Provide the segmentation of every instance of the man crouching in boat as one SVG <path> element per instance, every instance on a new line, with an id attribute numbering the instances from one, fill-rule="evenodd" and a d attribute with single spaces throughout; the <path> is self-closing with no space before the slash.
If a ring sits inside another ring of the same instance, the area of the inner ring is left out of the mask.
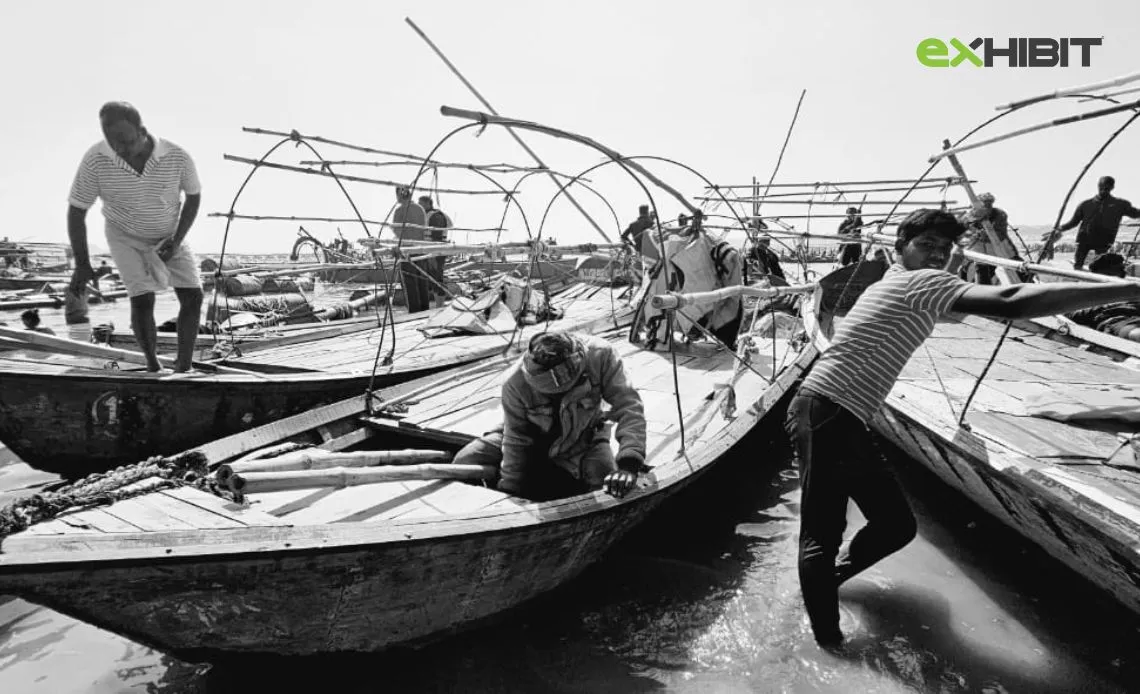
<path id="1" fill-rule="evenodd" d="M 589 336 L 562 332 L 546 332 L 532 337 L 526 354 L 516 363 L 502 388 L 503 426 L 469 443 L 455 456 L 455 463 L 493 465 L 501 463 L 498 490 L 533 500 L 561 498 L 603 488 L 620 499 L 635 487 L 638 473 L 644 468 L 646 444 L 646 424 L 640 395 L 629 383 L 619 354 L 609 342 Z M 616 457 L 611 447 L 608 420 L 615 421 L 618 450 Z M 602 411 L 603 400 L 613 408 L 607 414 Z"/>
<path id="2" fill-rule="evenodd" d="M 885 276 L 862 294 L 834 332 L 831 343 L 808 373 L 789 407 L 786 426 L 798 456 L 802 488 L 799 575 L 805 607 L 817 642 L 828 648 L 841 645 L 837 589 L 843 582 L 908 544 L 916 534 L 916 522 L 899 485 L 876 454 L 867 424 L 886 398 L 909 358 L 934 331 L 936 321 L 953 313 L 977 314 L 1007 319 L 1045 316 L 1140 297 L 1140 283 L 1089 284 L 1069 283 L 1022 284 L 1007 287 L 974 285 L 944 271 L 956 241 L 965 231 L 963 225 L 948 212 L 926 209 L 914 211 L 899 225 L 896 246 L 898 259 Z M 841 554 L 848 499 L 855 500 L 867 521 Z"/>

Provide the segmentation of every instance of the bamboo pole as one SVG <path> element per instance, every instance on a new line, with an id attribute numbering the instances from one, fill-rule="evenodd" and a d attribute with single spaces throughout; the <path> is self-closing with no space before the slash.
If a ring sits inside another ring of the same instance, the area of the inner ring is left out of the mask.
<path id="1" fill-rule="evenodd" d="M 425 245 L 408 248 L 385 247 L 378 245 L 373 246 L 375 253 L 379 255 L 402 255 L 407 256 L 414 252 L 418 254 L 457 255 L 498 250 L 508 251 L 512 250 L 523 251 L 529 251 L 532 247 L 531 242 L 509 242 L 500 244 L 467 244 L 463 245 L 441 244 Z M 548 245 L 544 246 L 544 250 L 555 250 L 566 253 L 591 253 L 600 249 L 613 249 L 622 248 L 621 244 L 584 244 L 565 246 Z"/>
<path id="2" fill-rule="evenodd" d="M 441 106 L 441 115 L 488 124 L 495 124 L 543 133 L 556 138 L 569 140 L 593 147 L 615 160 L 621 161 L 623 165 L 635 170 L 676 199 L 693 216 L 703 216 L 702 211 L 695 207 L 678 191 L 661 180 L 636 161 L 627 159 L 618 152 L 584 136 L 532 122 L 506 118 L 500 116 L 446 106 Z"/>
<path id="3" fill-rule="evenodd" d="M 258 472 L 280 472 L 304 470 L 322 470 L 335 467 L 367 467 L 445 463 L 453 457 L 448 451 L 415 449 L 345 452 L 330 452 L 312 447 L 298 451 L 285 453 L 276 457 L 253 459 L 220 465 L 215 472 L 218 482 L 224 484 L 235 474 L 244 474 Z"/>
<path id="4" fill-rule="evenodd" d="M 1078 100 L 1078 103 L 1081 103 L 1106 99 L 1111 99 L 1116 97 L 1134 93 L 1140 91 L 1140 86 L 1097 96 L 1090 96 L 1086 98 Z"/>
<path id="5" fill-rule="evenodd" d="M 932 184 L 920 184 L 916 186 L 891 186 L 851 189 L 839 188 L 827 192 L 826 195 L 854 195 L 866 193 L 893 192 L 908 192 L 914 190 L 942 189 L 948 186 L 942 183 L 934 183 Z M 770 193 L 763 195 L 739 196 L 732 198 L 729 202 L 752 202 L 756 200 L 762 200 L 767 201 L 774 198 L 788 198 L 820 195 L 819 191 L 811 190 L 775 193 Z M 720 200 L 720 198 L 706 197 L 696 199 L 707 200 Z"/>
<path id="6" fill-rule="evenodd" d="M 28 331 L 18 330 L 0 326 L 0 338 L 37 346 L 42 351 L 50 351 L 135 364 L 146 365 L 146 358 L 141 352 L 99 345 Z M 262 380 L 267 378 L 264 374 L 236 368 L 194 361 L 192 367 L 205 371 L 215 371 L 219 373 L 250 376 L 254 376 Z M 159 356 L 158 360 L 161 365 L 172 367 L 176 361 L 172 358 Z"/>
<path id="7" fill-rule="evenodd" d="M 995 249 L 1000 249 L 1004 248 L 1010 252 L 1009 258 L 1016 254 L 1016 250 L 1010 241 L 1006 247 L 1002 242 L 992 224 L 989 220 L 984 220 L 982 224 L 983 230 L 991 247 Z M 949 153 L 946 157 L 951 165 L 963 180 L 967 179 L 963 168 L 957 156 Z M 978 204 L 978 198 L 970 183 L 966 182 L 961 185 L 966 193 L 972 207 Z M 947 150 L 951 149 L 951 141 L 943 139 L 943 148 Z"/>
<path id="8" fill-rule="evenodd" d="M 1140 108 L 1140 100 L 1126 104 L 1123 104 L 1099 110 L 1056 119 L 1017 130 L 973 143 L 950 148 L 934 155 L 929 158 L 929 162 L 933 163 L 948 156 L 983 147 L 1031 133 L 1050 128 L 1093 119 L 1126 111 Z"/>
<path id="9" fill-rule="evenodd" d="M 602 228 L 583 208 L 569 190 L 562 189 L 562 185 L 542 159 L 508 126 L 507 131 L 516 142 L 527 152 L 540 168 L 546 170 L 552 181 L 565 193 L 566 197 L 603 238 L 608 243 L 612 241 Z M 411 19 L 406 17 L 405 22 L 416 32 L 451 71 L 471 92 L 489 112 L 498 117 L 498 113 L 490 104 L 443 53 Z"/>
<path id="10" fill-rule="evenodd" d="M 415 230 L 416 229 L 421 229 L 426 232 L 430 232 L 436 229 L 436 227 L 405 223 L 380 222 L 383 227 Z M 484 233 L 491 232 L 501 232 L 507 230 L 501 227 L 489 228 L 473 228 L 447 227 L 446 230 L 450 232 Z M 404 241 L 404 246 L 408 246 L 408 241 Z"/>
<path id="11" fill-rule="evenodd" d="M 333 174 L 332 172 L 320 169 L 313 169 L 247 158 L 228 154 L 223 154 L 224 160 L 247 164 L 257 167 L 265 167 L 298 173 L 339 179 L 343 181 L 348 181 L 393 187 L 405 187 L 407 183 L 343 174 Z M 458 195 L 503 195 L 503 190 L 486 190 L 482 191 L 445 189 L 434 189 L 434 192 Z M 512 195 L 517 195 L 521 191 L 508 191 Z"/>
<path id="12" fill-rule="evenodd" d="M 1080 94 L 1088 94 L 1103 89 L 1122 85 L 1140 80 L 1140 71 L 1120 77 L 1071 88 L 1057 90 L 1051 93 L 1028 98 L 995 107 L 995 110 L 1008 110 L 1066 96 Z"/>
<path id="13" fill-rule="evenodd" d="M 750 296 L 760 298 L 772 298 L 794 294 L 805 294 L 814 291 L 818 285 L 814 283 L 808 284 L 773 287 L 732 286 L 710 291 L 689 293 L 673 293 L 662 295 L 654 295 L 651 299 L 652 307 L 659 309 L 679 309 L 698 304 L 714 303 L 729 298 L 744 296 Z"/>
<path id="14" fill-rule="evenodd" d="M 575 177 L 546 168 L 517 166 L 508 164 L 466 164 L 454 162 L 443 162 L 418 158 L 417 160 L 409 161 L 381 162 L 362 160 L 327 160 L 323 161 L 309 160 L 303 160 L 299 163 L 304 166 L 318 166 L 327 165 L 384 167 L 389 166 L 421 166 L 425 163 L 431 168 L 444 168 L 479 171 L 494 173 L 536 173 L 549 172 L 559 177 L 570 179 Z M 591 183 L 590 179 L 578 178 L 577 180 Z"/>
<path id="15" fill-rule="evenodd" d="M 308 222 L 353 223 L 358 223 L 362 222 L 366 224 L 380 225 L 385 223 L 380 221 L 354 218 L 334 218 L 314 216 L 285 216 L 263 215 L 253 215 L 219 212 L 211 212 L 206 216 L 256 221 L 285 221 Z"/>
<path id="16" fill-rule="evenodd" d="M 766 198 L 761 201 L 767 205 L 796 205 L 827 206 L 860 206 L 848 200 L 775 200 Z M 885 206 L 889 205 L 940 206 L 944 204 L 951 205 L 958 203 L 954 200 L 918 201 L 868 200 L 859 205 L 880 205 Z M 703 201 L 720 201 L 720 197 L 696 197 L 695 199 Z M 731 202 L 747 202 L 747 199 L 736 199 Z"/>
<path id="17" fill-rule="evenodd" d="M 418 465 L 386 466 L 362 469 L 341 467 L 318 470 L 305 470 L 274 472 L 234 473 L 227 481 L 227 486 L 236 493 L 247 494 L 319 487 L 348 487 L 386 482 L 416 480 L 451 480 L 492 481 L 498 477 L 498 468 L 492 466 L 453 464 L 422 464 Z"/>
<path id="18" fill-rule="evenodd" d="M 243 127 L 242 131 L 247 133 L 287 138 L 296 137 L 306 140 L 325 144 L 365 153 L 409 159 L 421 162 L 428 161 L 424 158 L 414 155 L 382 150 L 365 146 L 356 145 L 315 135 L 303 135 L 295 131 L 291 132 L 280 131 L 251 127 Z"/>
<path id="19" fill-rule="evenodd" d="M 807 187 L 841 186 L 848 185 L 898 185 L 911 184 L 921 180 L 926 182 L 943 181 L 948 184 L 953 184 L 959 182 L 953 177 L 948 177 L 944 179 L 886 179 L 874 180 L 822 181 L 798 183 L 774 183 L 769 187 L 774 188 Z M 741 188 L 751 188 L 752 184 L 744 184 L 722 185 L 717 184 L 713 187 L 720 189 Z"/>
<path id="20" fill-rule="evenodd" d="M 767 194 L 777 174 L 795 125 L 804 99 L 806 95 L 806 89 L 802 89 L 790 124 L 773 170 L 763 194 Z M 753 205 L 754 209 L 754 214 L 759 214 L 761 205 L 758 201 Z"/>

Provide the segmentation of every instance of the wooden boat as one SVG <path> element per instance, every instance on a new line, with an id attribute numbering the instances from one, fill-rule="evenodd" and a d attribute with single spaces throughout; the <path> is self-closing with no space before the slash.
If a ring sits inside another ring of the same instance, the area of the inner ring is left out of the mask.
<path id="1" fill-rule="evenodd" d="M 1017 321 L 989 366 L 1004 326 L 1000 322 L 972 316 L 939 324 L 924 346 L 913 355 L 871 426 L 966 497 L 1140 614 L 1140 465 L 1137 435 L 1140 426 L 1140 373 L 1128 353 L 1090 350 L 1087 343 L 1065 335 L 1041 321 Z M 805 323 L 821 351 L 827 348 L 837 315 L 815 306 L 805 313 Z M 963 419 L 963 406 L 984 372 L 984 377 Z"/>
<path id="2" fill-rule="evenodd" d="M 185 659 L 210 659 L 229 654 L 303 654 L 376 650 L 433 639 L 471 626 L 568 582 L 665 501 L 698 480 L 775 406 L 816 355 L 813 346 L 763 335 L 742 352 L 746 365 L 715 343 L 676 344 L 674 351 L 648 351 L 628 341 L 625 329 L 599 334 L 616 346 L 646 406 L 649 474 L 642 475 L 635 490 L 620 500 L 601 491 L 537 504 L 476 484 L 448 479 L 422 479 L 248 494 L 248 505 L 238 505 L 191 486 L 153 492 L 97 508 L 67 514 L 5 538 L 0 546 L 0 592 L 14 594 Z M 329 451 L 368 449 L 381 444 L 453 451 L 500 421 L 499 394 L 507 360 L 495 360 L 399 396 L 392 394 L 370 415 L 357 397 L 199 447 L 210 464 L 227 462 L 281 441 L 307 441 Z"/>
<path id="3" fill-rule="evenodd" d="M 286 339 L 252 354 L 235 353 L 218 365 L 240 368 L 250 373 L 150 374 L 146 372 L 52 364 L 6 363 L 0 368 L 0 440 L 30 466 L 68 476 L 77 476 L 158 455 L 184 450 L 216 437 L 241 431 L 362 392 L 369 387 L 379 388 L 497 355 L 512 345 L 526 344 L 528 336 L 547 327 L 548 323 L 522 326 L 514 337 L 508 333 L 464 334 L 427 338 L 419 331 L 432 317 L 429 313 L 382 328 L 338 333 L 321 340 Z M 578 283 L 553 298 L 552 305 L 563 310 L 563 317 L 548 324 L 587 332 L 630 322 L 630 288 Z"/>

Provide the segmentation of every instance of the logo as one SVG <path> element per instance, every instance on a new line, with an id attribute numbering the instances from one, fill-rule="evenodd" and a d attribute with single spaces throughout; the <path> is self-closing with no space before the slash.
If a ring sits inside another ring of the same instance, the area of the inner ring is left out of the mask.
<path id="1" fill-rule="evenodd" d="M 997 61 L 1002 60 L 1010 67 L 1068 67 L 1079 59 L 1080 67 L 1090 67 L 1092 47 L 1102 45 L 1103 38 L 1033 38 L 1021 37 L 1005 39 L 1003 44 L 992 38 L 976 38 L 966 44 L 957 38 L 951 38 L 949 44 L 937 38 L 925 38 L 917 44 L 916 53 L 919 62 L 926 67 L 941 68 L 968 64 L 978 67 L 994 67 Z"/>

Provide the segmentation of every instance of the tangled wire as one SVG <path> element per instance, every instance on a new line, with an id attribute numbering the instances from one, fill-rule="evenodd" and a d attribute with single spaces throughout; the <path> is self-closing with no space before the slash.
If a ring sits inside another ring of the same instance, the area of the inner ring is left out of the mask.
<path id="1" fill-rule="evenodd" d="M 54 518 L 65 511 L 86 509 L 109 504 L 163 489 L 191 485 L 229 499 L 225 490 L 217 488 L 208 474 L 208 464 L 204 454 L 193 451 L 173 457 L 154 456 L 144 461 L 85 477 L 48 492 L 33 495 L 13 502 L 0 510 L 0 539 L 21 531 L 36 523 Z"/>

